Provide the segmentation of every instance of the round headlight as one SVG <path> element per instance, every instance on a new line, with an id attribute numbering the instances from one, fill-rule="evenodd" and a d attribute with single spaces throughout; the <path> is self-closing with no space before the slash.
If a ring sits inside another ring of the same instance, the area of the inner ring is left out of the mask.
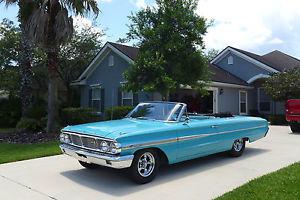
<path id="1" fill-rule="evenodd" d="M 104 152 L 107 152 L 109 150 L 109 146 L 107 142 L 106 141 L 102 141 L 100 144 L 100 150 Z"/>
<path id="2" fill-rule="evenodd" d="M 64 139 L 65 136 L 62 132 L 60 135 L 60 142 L 65 142 Z"/>
<path id="3" fill-rule="evenodd" d="M 70 138 L 68 134 L 65 134 L 64 137 L 64 142 L 66 143 L 70 143 Z"/>
<path id="4" fill-rule="evenodd" d="M 115 142 L 111 142 L 110 147 L 110 152 L 113 154 L 119 153 L 118 152 L 117 144 Z"/>

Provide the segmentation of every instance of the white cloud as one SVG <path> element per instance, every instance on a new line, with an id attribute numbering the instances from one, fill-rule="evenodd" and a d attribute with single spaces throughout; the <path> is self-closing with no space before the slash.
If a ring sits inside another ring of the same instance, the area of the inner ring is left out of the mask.
<path id="1" fill-rule="evenodd" d="M 148 7 L 147 6 L 147 2 L 146 4 L 145 0 L 130 0 L 130 2 L 136 6 L 136 7 L 140 9 Z"/>
<path id="2" fill-rule="evenodd" d="M 102 32 L 103 34 L 103 30 L 99 27 L 98 26 L 94 26 L 91 20 L 87 18 L 83 17 L 79 15 L 78 15 L 74 17 L 73 18 L 73 23 L 74 27 L 78 28 L 79 30 L 85 28 L 90 28 L 91 26 L 91 31 L 96 32 Z M 106 40 L 106 35 L 103 35 L 101 38 L 102 40 Z"/>
<path id="3" fill-rule="evenodd" d="M 202 16 L 214 20 L 214 25 L 208 29 L 208 33 L 205 38 L 207 48 L 223 49 L 227 46 L 233 46 L 259 53 L 275 49 L 279 49 L 288 53 L 296 54 L 300 57 L 300 52 L 298 52 L 296 47 L 300 37 L 300 28 L 299 23 L 300 14 L 299 10 L 300 4 L 300 0 L 254 0 L 250 1 L 232 0 L 223 1 L 217 0 L 200 0 L 197 12 Z"/>
<path id="4" fill-rule="evenodd" d="M 74 17 L 73 18 L 73 22 L 74 26 L 83 27 L 91 27 L 92 25 L 92 21 L 90 19 L 83 17 L 79 15 L 78 15 Z"/>
<path id="5" fill-rule="evenodd" d="M 281 39 L 277 38 L 275 38 L 271 40 L 267 43 L 272 44 L 283 44 L 284 43 Z"/>

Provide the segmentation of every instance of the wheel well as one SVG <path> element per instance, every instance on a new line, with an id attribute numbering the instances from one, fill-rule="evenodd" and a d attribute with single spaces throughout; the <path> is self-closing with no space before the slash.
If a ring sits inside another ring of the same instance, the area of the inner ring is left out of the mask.
<path id="1" fill-rule="evenodd" d="M 135 155 L 139 152 L 141 151 L 150 150 L 150 149 L 155 151 L 158 155 L 160 159 L 160 161 L 162 165 L 167 164 L 165 165 L 169 164 L 169 161 L 166 155 L 161 149 L 157 148 L 147 148 L 145 149 L 141 149 L 135 152 L 134 155 Z"/>

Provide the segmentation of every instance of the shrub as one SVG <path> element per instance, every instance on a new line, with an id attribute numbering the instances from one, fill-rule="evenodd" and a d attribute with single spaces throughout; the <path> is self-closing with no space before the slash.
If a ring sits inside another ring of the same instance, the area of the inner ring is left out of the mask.
<path id="1" fill-rule="evenodd" d="M 272 125 L 284 125 L 288 124 L 288 123 L 285 118 L 285 115 L 270 115 L 269 117 L 269 121 L 271 124 Z"/>
<path id="2" fill-rule="evenodd" d="M 1 99 L 0 102 L 0 127 L 15 127 L 17 123 L 21 118 L 21 114 L 22 112 L 21 107 L 21 103 L 20 99 L 16 98 L 10 98 L 8 99 Z"/>
<path id="3" fill-rule="evenodd" d="M 75 108 L 69 107 L 71 108 L 66 108 L 62 109 L 61 113 L 61 117 L 63 125 L 71 125 L 80 124 L 98 121 L 101 119 L 99 115 L 91 109 L 89 108 Z"/>
<path id="4" fill-rule="evenodd" d="M 30 131 L 28 132 L 40 131 L 41 129 L 41 127 L 39 121 L 35 119 L 29 118 L 21 118 L 21 120 L 17 123 L 16 127 L 18 131 L 22 132 L 23 131 Z"/>
<path id="5" fill-rule="evenodd" d="M 38 120 L 46 116 L 47 114 L 46 107 L 43 105 L 34 105 L 30 107 L 28 111 L 27 117 L 30 118 L 36 119 Z"/>
<path id="6" fill-rule="evenodd" d="M 126 116 L 134 107 L 130 106 L 114 106 L 116 107 L 106 109 L 105 112 L 105 120 L 116 119 L 120 119 Z M 113 114 L 112 116 L 112 112 L 113 110 Z"/>
<path id="7" fill-rule="evenodd" d="M 41 127 L 45 128 L 46 130 L 47 122 L 48 119 L 46 115 L 44 118 L 43 116 L 40 120 L 40 123 Z"/>

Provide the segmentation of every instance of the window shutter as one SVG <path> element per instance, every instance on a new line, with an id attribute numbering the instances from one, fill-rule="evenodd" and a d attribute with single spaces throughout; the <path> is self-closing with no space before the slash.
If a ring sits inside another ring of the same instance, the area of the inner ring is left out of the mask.
<path id="1" fill-rule="evenodd" d="M 118 106 L 121 106 L 122 104 L 122 89 L 120 86 L 118 89 L 118 98 L 117 96 L 118 100 Z"/>
<path id="2" fill-rule="evenodd" d="M 89 88 L 88 93 L 89 93 L 88 96 L 88 107 L 90 107 L 91 109 L 92 105 L 92 88 Z"/>
<path id="3" fill-rule="evenodd" d="M 101 88 L 101 110 L 100 110 L 103 114 L 105 107 L 105 89 L 103 88 Z"/>
<path id="4" fill-rule="evenodd" d="M 136 106 L 139 102 L 138 93 L 133 93 L 133 105 Z"/>

